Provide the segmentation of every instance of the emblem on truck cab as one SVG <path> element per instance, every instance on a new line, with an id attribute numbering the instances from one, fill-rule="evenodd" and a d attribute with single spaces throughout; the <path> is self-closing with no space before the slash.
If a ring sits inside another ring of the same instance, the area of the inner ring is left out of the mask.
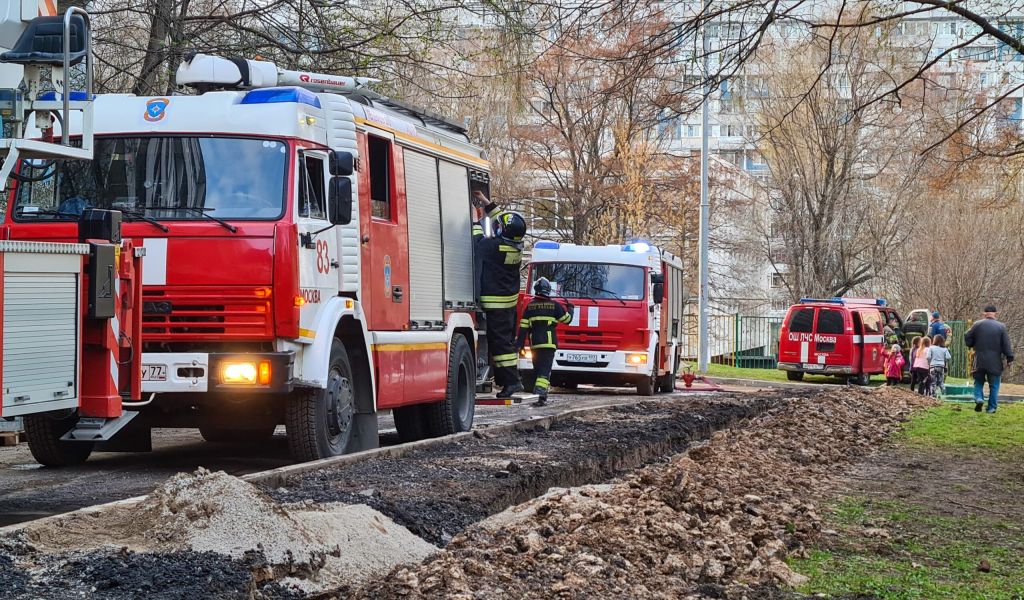
<path id="1" fill-rule="evenodd" d="M 144 117 L 146 121 L 155 122 L 162 120 L 166 114 L 166 109 L 171 101 L 167 98 L 154 98 L 147 101 Z"/>

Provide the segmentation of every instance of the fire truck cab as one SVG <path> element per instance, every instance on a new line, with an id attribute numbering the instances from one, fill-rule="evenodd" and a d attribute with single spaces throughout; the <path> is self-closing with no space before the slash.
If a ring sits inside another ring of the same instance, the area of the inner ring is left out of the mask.
<path id="1" fill-rule="evenodd" d="M 573 304 L 572 322 L 558 326 L 558 346 L 550 380 L 554 386 L 572 387 L 582 383 L 636 386 L 640 395 L 673 391 L 681 359 L 681 331 L 684 299 L 682 263 L 677 257 L 642 241 L 621 245 L 589 246 L 542 241 L 534 245 L 529 265 L 526 293 L 520 298 L 520 313 L 530 301 L 534 282 L 542 277 L 551 281 L 554 299 Z M 527 384 L 534 378 L 530 352 L 527 347 L 520 355 L 519 367 Z"/>
<path id="2" fill-rule="evenodd" d="M 903 321 L 884 299 L 835 298 L 827 299 L 804 298 L 789 308 L 780 331 L 778 369 L 786 371 L 789 380 L 800 381 L 806 373 L 845 377 L 860 385 L 867 385 L 871 375 L 883 373 L 884 327 L 890 320 L 897 319 L 896 334 L 901 333 Z"/>
<path id="3" fill-rule="evenodd" d="M 176 82 L 196 88 L 198 95 L 161 97 L 108 94 L 93 97 L 91 122 L 71 119 L 72 141 L 86 130 L 94 147 L 94 161 L 21 159 L 2 231 L 2 239 L 63 242 L 77 240 L 76 220 L 85 208 L 110 208 L 124 213 L 123 235 L 145 249 L 141 340 L 132 341 L 142 356 L 142 388 L 148 399 L 136 420 L 148 427 L 196 427 L 211 441 L 259 440 L 271 436 L 277 424 L 286 424 L 290 450 L 298 460 L 311 460 L 377 446 L 377 411 L 392 409 L 401 438 L 409 440 L 469 430 L 473 424 L 477 341 L 470 192 L 487 191 L 489 165 L 460 125 L 369 91 L 366 80 L 283 70 L 268 62 L 196 55 L 181 65 Z M 61 136 L 60 123 L 52 122 L 37 137 Z"/>

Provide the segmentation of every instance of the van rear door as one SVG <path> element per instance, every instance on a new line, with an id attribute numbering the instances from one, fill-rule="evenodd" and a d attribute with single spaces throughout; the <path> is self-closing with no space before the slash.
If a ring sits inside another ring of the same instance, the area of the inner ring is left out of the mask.
<path id="1" fill-rule="evenodd" d="M 859 339 L 860 345 L 862 372 L 872 374 L 883 372 L 883 362 L 882 349 L 884 345 L 882 317 L 877 309 L 866 308 L 858 310 L 862 326 L 862 334 Z"/>
<path id="2" fill-rule="evenodd" d="M 847 310 L 843 308 L 833 308 L 819 307 L 817 313 L 817 318 L 813 342 L 814 346 L 814 356 L 811 361 L 822 365 L 846 366 L 851 364 L 853 351 L 852 336 L 847 333 Z"/>
<path id="3" fill-rule="evenodd" d="M 780 354 L 779 361 L 787 363 L 798 363 L 802 366 L 809 362 L 811 340 L 813 336 L 815 310 L 814 306 L 796 306 L 791 307 L 780 335 Z"/>

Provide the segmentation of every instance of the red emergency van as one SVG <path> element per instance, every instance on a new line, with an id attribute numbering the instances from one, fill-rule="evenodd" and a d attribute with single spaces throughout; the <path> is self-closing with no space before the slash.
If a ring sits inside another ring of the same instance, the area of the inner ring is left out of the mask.
<path id="1" fill-rule="evenodd" d="M 884 326 L 887 321 L 896 318 L 898 332 L 902 327 L 902 321 L 894 309 L 888 307 L 884 299 L 842 298 L 820 299 L 804 298 L 789 308 L 780 332 L 778 369 L 786 371 L 789 380 L 801 380 L 806 373 L 840 376 L 860 385 L 867 385 L 871 375 L 883 373 Z"/>

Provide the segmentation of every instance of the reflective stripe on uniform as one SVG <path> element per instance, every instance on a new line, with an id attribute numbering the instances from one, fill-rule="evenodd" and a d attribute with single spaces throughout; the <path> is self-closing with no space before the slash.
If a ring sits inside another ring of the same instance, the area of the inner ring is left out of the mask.
<path id="1" fill-rule="evenodd" d="M 542 377 L 537 377 L 535 381 L 535 389 L 538 388 L 546 389 L 550 387 L 550 383 L 549 379 Z"/>
<path id="2" fill-rule="evenodd" d="M 501 296 L 484 295 L 480 297 L 481 303 L 485 309 L 496 308 L 512 308 L 516 306 L 518 299 L 518 294 L 511 294 L 513 295 Z"/>
<path id="3" fill-rule="evenodd" d="M 494 355 L 493 358 L 495 365 L 500 367 L 505 366 L 515 366 L 518 361 L 518 357 L 516 353 L 506 354 Z"/>
<path id="4" fill-rule="evenodd" d="M 548 348 L 555 349 L 557 348 L 556 344 L 552 343 L 542 343 L 540 344 L 531 344 L 531 347 L 534 349 Z"/>
<path id="5" fill-rule="evenodd" d="M 526 319 L 524 319 L 520 321 L 520 327 L 522 328 L 526 328 L 530 326 L 530 321 Z"/>
<path id="6" fill-rule="evenodd" d="M 485 232 L 484 231 L 483 227 L 476 224 L 472 226 L 472 234 L 475 235 L 481 235 Z"/>
<path id="7" fill-rule="evenodd" d="M 496 218 L 502 212 L 501 209 L 496 206 L 492 208 L 487 212 L 487 216 L 491 218 Z"/>
<path id="8" fill-rule="evenodd" d="M 571 312 L 567 312 L 561 316 L 558 320 L 558 322 L 565 323 L 570 323 L 572 320 L 573 316 Z"/>
<path id="9" fill-rule="evenodd" d="M 545 316 L 534 316 L 527 319 L 532 323 L 535 322 L 548 323 L 552 324 L 557 323 L 557 319 L 553 317 Z"/>

